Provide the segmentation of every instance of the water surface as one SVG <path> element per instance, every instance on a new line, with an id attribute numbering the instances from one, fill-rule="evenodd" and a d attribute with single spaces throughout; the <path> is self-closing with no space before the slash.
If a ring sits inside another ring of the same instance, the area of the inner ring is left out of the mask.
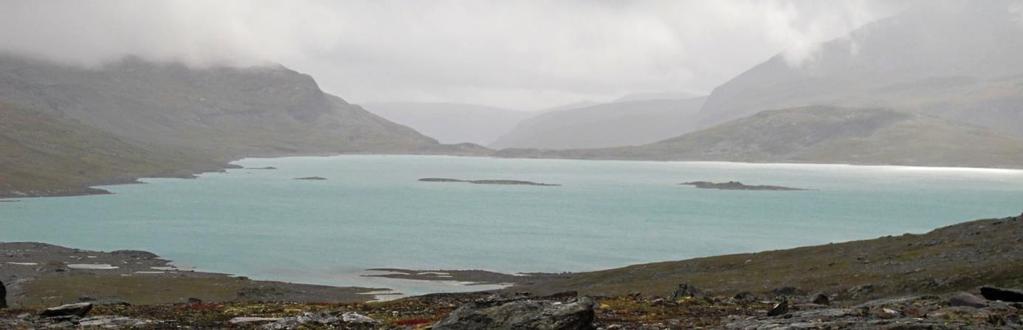
<path id="1" fill-rule="evenodd" d="M 349 286 L 393 287 L 409 294 L 462 289 L 452 284 L 361 278 L 366 268 L 387 267 L 426 269 L 484 269 L 505 272 L 585 271 L 646 262 L 775 249 L 926 231 L 944 225 L 980 218 L 1009 216 L 1023 211 L 1023 171 L 1014 170 L 696 162 L 652 162 L 500 159 L 459 157 L 357 155 L 353 156 L 246 159 L 236 163 L 249 168 L 272 166 L 277 170 L 239 169 L 201 175 L 198 179 L 145 179 L 146 184 L 109 186 L 114 195 L 23 199 L 14 203 L 0 203 L 0 241 L 37 241 L 88 249 L 137 249 L 151 251 L 182 265 L 266 279 Z M 703 190 L 677 183 L 696 180 L 715 181 L 739 180 L 747 184 L 778 185 L 814 189 L 806 191 L 737 191 Z M 471 179 L 509 179 L 561 184 L 553 187 L 417 182 L 426 176 Z M 326 177 L 325 181 L 293 180 L 313 176 Z"/>

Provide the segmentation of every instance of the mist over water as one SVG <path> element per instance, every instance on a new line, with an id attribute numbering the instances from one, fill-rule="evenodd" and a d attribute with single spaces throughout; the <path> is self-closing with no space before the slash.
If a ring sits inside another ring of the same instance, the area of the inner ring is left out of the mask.
<path id="1" fill-rule="evenodd" d="M 198 179 L 145 179 L 146 184 L 109 186 L 114 195 L 27 199 L 0 205 L 0 241 L 38 241 L 81 248 L 106 250 L 135 249 L 152 251 L 180 265 L 265 279 L 348 286 L 391 287 L 408 294 L 455 290 L 454 284 L 372 279 L 359 276 L 366 268 L 389 267 L 424 269 L 484 269 L 505 272 L 549 272 L 593 270 L 638 263 L 792 247 L 928 231 L 941 226 L 973 219 L 1017 215 L 1023 202 L 1023 171 L 1011 170 L 877 166 L 549 160 L 530 160 L 429 156 L 354 156 L 246 159 L 236 163 L 248 168 L 272 166 L 277 170 L 234 169 L 224 173 L 205 173 Z M 727 181 L 812 189 L 805 191 L 738 191 L 704 190 L 677 184 L 696 180 Z M 560 187 L 512 186 L 418 182 L 425 177 L 468 179 L 511 179 L 560 184 Z M 311 176 L 326 177 L 325 181 L 293 180 Z"/>

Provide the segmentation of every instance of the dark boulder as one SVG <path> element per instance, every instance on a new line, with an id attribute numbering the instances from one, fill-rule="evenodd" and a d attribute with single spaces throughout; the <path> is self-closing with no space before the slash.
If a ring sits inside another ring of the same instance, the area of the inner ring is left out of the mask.
<path id="1" fill-rule="evenodd" d="M 671 296 L 672 300 L 678 300 L 686 298 L 695 297 L 699 297 L 703 295 L 701 290 L 698 289 L 694 286 L 687 283 L 680 283 L 674 291 Z"/>
<path id="2" fill-rule="evenodd" d="M 992 287 L 982 287 L 980 290 L 983 297 L 989 300 L 997 300 L 1007 302 L 1023 302 L 1023 291 L 1014 289 L 1008 289 Z"/>
<path id="3" fill-rule="evenodd" d="M 587 297 L 582 297 L 573 302 L 567 303 L 539 300 L 519 300 L 507 302 L 475 302 L 464 305 L 452 312 L 444 319 L 434 325 L 433 329 L 441 330 L 450 329 L 593 329 L 594 311 L 594 301 Z"/>
<path id="4" fill-rule="evenodd" d="M 969 293 L 964 292 L 960 292 L 951 296 L 948 302 L 950 306 L 960 306 L 980 308 L 987 306 L 987 301 L 981 298 Z"/>
<path id="5" fill-rule="evenodd" d="M 1 280 L 0 283 L 0 309 L 5 308 L 7 308 L 6 295 L 6 289 L 4 284 Z"/>
<path id="6" fill-rule="evenodd" d="M 789 304 L 787 300 L 783 300 L 776 304 L 767 312 L 767 316 L 778 316 L 786 314 L 789 312 Z"/>
<path id="7" fill-rule="evenodd" d="M 819 305 L 830 305 L 830 298 L 826 295 L 822 293 L 818 294 L 813 298 L 812 303 Z"/>
<path id="8" fill-rule="evenodd" d="M 69 304 L 48 308 L 41 312 L 39 316 L 48 317 L 52 317 L 73 316 L 84 317 L 92 308 L 94 304 L 88 303 L 77 303 L 73 304 Z"/>

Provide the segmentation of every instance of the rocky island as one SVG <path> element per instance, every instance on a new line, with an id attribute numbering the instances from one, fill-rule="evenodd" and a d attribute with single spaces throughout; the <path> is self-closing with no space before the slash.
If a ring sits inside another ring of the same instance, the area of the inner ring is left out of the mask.
<path id="1" fill-rule="evenodd" d="M 800 191 L 805 189 L 780 186 L 766 185 L 747 185 L 737 181 L 731 181 L 719 183 L 704 181 L 695 181 L 682 183 L 679 185 L 688 185 L 703 189 L 735 190 L 769 191 Z"/>
<path id="2" fill-rule="evenodd" d="M 312 176 L 310 177 L 303 177 L 295 178 L 295 180 L 318 181 L 322 181 L 327 180 L 327 178 L 316 176 Z"/>
<path id="3" fill-rule="evenodd" d="M 542 186 L 560 186 L 560 184 L 552 184 L 518 180 L 489 179 L 487 180 L 467 180 L 448 178 L 422 178 L 417 181 L 426 182 L 439 182 L 462 183 L 482 184 L 499 185 L 519 185 Z"/>

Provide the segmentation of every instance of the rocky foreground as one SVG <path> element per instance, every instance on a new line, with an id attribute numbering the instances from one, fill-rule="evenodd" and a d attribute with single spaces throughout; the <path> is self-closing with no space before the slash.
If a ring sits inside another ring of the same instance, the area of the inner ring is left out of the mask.
<path id="1" fill-rule="evenodd" d="M 193 298 L 173 303 L 146 303 L 131 299 L 115 299 L 109 286 L 76 281 L 83 291 L 106 298 L 85 297 L 79 302 L 60 306 L 52 299 L 33 304 L 24 299 L 40 291 L 30 281 L 16 282 L 15 304 L 0 310 L 0 328 L 248 328 L 271 329 L 320 328 L 373 329 L 429 328 L 438 329 L 693 329 L 992 329 L 1023 328 L 1023 248 L 1023 216 L 999 219 L 980 220 L 942 228 L 928 233 L 802 248 L 643 265 L 590 273 L 522 275 L 512 288 L 491 292 L 428 295 L 381 302 L 312 302 L 307 295 L 304 303 L 287 295 L 221 296 L 210 299 Z M 483 281 L 508 277 L 476 271 L 451 272 L 444 279 L 471 277 Z M 123 292 L 160 294 L 158 287 L 123 287 Z M 395 276 L 414 278 L 415 271 L 395 270 Z M 93 263 L 106 262 L 105 256 L 95 256 Z M 110 285 L 100 275 L 92 279 Z M 0 269 L 10 269 L 7 262 Z"/>

